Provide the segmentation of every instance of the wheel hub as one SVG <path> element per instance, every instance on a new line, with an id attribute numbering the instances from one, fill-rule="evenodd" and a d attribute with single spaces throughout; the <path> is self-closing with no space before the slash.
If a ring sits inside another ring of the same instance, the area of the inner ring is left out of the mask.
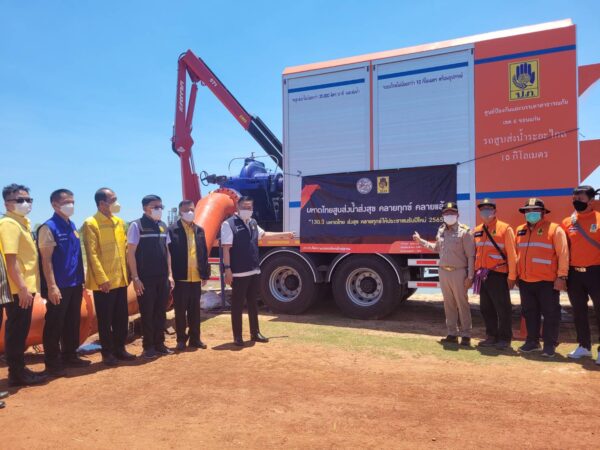
<path id="1" fill-rule="evenodd" d="M 299 274 L 293 267 L 287 266 L 281 266 L 272 272 L 269 281 L 269 289 L 274 298 L 281 302 L 290 302 L 296 299 L 299 295 L 302 289 L 302 282 Z"/>

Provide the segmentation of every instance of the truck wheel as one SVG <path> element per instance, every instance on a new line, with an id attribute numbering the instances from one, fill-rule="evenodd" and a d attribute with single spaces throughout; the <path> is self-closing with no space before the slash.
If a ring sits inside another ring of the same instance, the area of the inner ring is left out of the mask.
<path id="1" fill-rule="evenodd" d="M 264 303 L 274 311 L 289 314 L 299 314 L 307 310 L 316 300 L 320 291 L 307 264 L 300 258 L 287 253 L 273 254 L 261 267 L 261 297 Z"/>
<path id="2" fill-rule="evenodd" d="M 416 288 L 407 288 L 404 292 L 401 298 L 402 303 L 403 302 L 405 301 L 413 295 L 417 290 Z"/>
<path id="3" fill-rule="evenodd" d="M 350 256 L 343 260 L 333 275 L 332 281 L 333 293 L 336 303 L 345 315 L 353 318 L 364 319 L 375 319 L 383 317 L 392 312 L 400 302 L 400 287 L 395 271 L 382 259 L 369 256 Z"/>

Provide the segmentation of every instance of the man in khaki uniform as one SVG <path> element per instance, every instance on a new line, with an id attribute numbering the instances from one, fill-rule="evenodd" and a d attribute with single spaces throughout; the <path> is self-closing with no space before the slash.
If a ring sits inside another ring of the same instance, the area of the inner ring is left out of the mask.
<path id="1" fill-rule="evenodd" d="M 431 243 L 421 238 L 416 231 L 413 237 L 414 241 L 426 248 L 439 254 L 439 278 L 443 296 L 446 321 L 448 336 L 440 341 L 443 343 L 458 343 L 458 336 L 461 335 L 461 345 L 470 347 L 470 337 L 472 325 L 470 307 L 468 301 L 467 291 L 473 285 L 475 250 L 474 239 L 467 226 L 458 222 L 458 212 L 457 203 L 449 202 L 444 205 L 442 212 L 444 223 L 438 230 L 435 243 Z"/>

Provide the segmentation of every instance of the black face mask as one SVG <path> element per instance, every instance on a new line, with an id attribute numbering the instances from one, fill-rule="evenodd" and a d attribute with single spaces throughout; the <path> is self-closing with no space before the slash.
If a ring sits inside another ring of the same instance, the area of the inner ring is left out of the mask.
<path id="1" fill-rule="evenodd" d="M 576 211 L 581 212 L 586 210 L 588 206 L 588 203 L 583 201 L 575 200 L 574 202 L 573 200 L 573 205 Z"/>

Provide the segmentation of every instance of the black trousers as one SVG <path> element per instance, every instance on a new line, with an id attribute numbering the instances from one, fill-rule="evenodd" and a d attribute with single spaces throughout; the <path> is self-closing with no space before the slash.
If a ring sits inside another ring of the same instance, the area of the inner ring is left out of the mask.
<path id="1" fill-rule="evenodd" d="M 497 341 L 512 341 L 512 306 L 507 282 L 508 274 L 492 271 L 490 271 L 488 277 L 481 285 L 480 298 L 480 309 L 485 323 L 487 336 L 495 337 Z"/>
<path id="2" fill-rule="evenodd" d="M 241 339 L 242 335 L 242 314 L 245 301 L 247 305 L 251 335 L 256 335 L 259 331 L 258 316 L 258 299 L 260 291 L 260 274 L 250 275 L 251 276 L 237 277 L 233 277 L 231 303 L 231 316 L 232 328 L 234 339 Z"/>
<path id="3" fill-rule="evenodd" d="M 21 375 L 25 367 L 25 362 L 24 355 L 26 348 L 26 340 L 30 329 L 32 314 L 32 307 L 22 309 L 19 305 L 19 299 L 18 295 L 13 295 L 13 302 L 1 305 L 0 312 L 0 327 L 2 320 L 2 308 L 6 311 L 7 317 L 5 325 L 5 354 L 8 367 L 9 377 L 17 377 Z"/>
<path id="4" fill-rule="evenodd" d="M 128 330 L 128 316 L 127 293 L 127 287 L 121 287 L 110 290 L 107 294 L 100 291 L 94 291 L 94 302 L 96 313 L 100 340 L 102 348 L 102 355 L 104 356 L 118 352 L 124 349 Z"/>
<path id="5" fill-rule="evenodd" d="M 173 295 L 175 315 L 175 325 L 177 336 L 177 342 L 187 342 L 188 338 L 192 344 L 200 342 L 200 322 L 201 318 L 200 311 L 201 282 L 195 282 L 175 281 L 175 286 L 173 291 Z M 188 329 L 188 334 L 186 334 L 186 326 Z"/>
<path id="6" fill-rule="evenodd" d="M 594 307 L 599 333 L 600 331 L 600 266 L 592 266 L 587 268 L 587 272 L 578 272 L 571 268 L 569 272 L 568 285 L 568 296 L 573 309 L 574 321 L 576 329 L 578 343 L 589 350 L 591 349 L 591 337 L 588 314 L 588 306 L 589 298 L 591 298 Z"/>
<path id="7" fill-rule="evenodd" d="M 157 346 L 164 346 L 164 332 L 166 321 L 166 309 L 168 302 L 170 290 L 168 278 L 166 277 L 158 277 L 142 278 L 141 280 L 144 286 L 144 291 L 142 295 L 137 297 L 141 317 L 143 338 L 142 342 L 144 350 L 153 349 Z"/>
<path id="8" fill-rule="evenodd" d="M 519 288 L 521 300 L 522 312 L 525 319 L 527 331 L 527 342 L 539 342 L 540 334 L 541 320 L 543 315 L 543 341 L 545 345 L 558 346 L 558 340 L 561 315 L 561 308 L 559 298 L 561 293 L 553 289 L 553 282 L 548 281 L 530 282 L 520 281 L 519 283 Z"/>
<path id="9" fill-rule="evenodd" d="M 79 345 L 81 308 L 83 289 L 81 285 L 73 287 L 61 288 L 60 290 L 62 298 L 59 304 L 55 305 L 48 301 L 46 307 L 45 323 L 43 333 L 43 341 L 45 360 L 46 366 L 56 366 L 60 365 L 60 352 L 64 359 L 76 355 L 76 351 Z"/>

